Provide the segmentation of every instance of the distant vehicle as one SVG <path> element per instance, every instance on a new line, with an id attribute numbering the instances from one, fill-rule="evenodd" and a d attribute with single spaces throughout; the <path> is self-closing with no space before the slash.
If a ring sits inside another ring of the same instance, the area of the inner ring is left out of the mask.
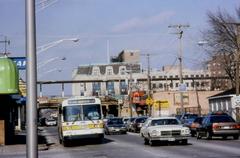
<path id="1" fill-rule="evenodd" d="M 180 120 L 184 124 L 184 123 L 187 123 L 187 121 L 192 121 L 199 116 L 197 114 L 185 113 L 181 115 Z M 188 120 L 186 121 L 186 120 Z"/>
<path id="2" fill-rule="evenodd" d="M 197 119 L 196 117 L 190 125 L 189 128 L 190 128 L 191 134 L 192 137 L 196 135 L 196 129 L 200 127 L 201 124 L 202 126 L 202 122 L 204 118 L 205 117 L 197 117 Z"/>
<path id="3" fill-rule="evenodd" d="M 126 126 L 127 125 L 127 121 L 131 118 L 129 117 L 125 117 L 123 118 L 123 122 Z"/>
<path id="4" fill-rule="evenodd" d="M 136 118 L 137 117 L 130 117 L 132 118 L 128 118 L 130 119 L 128 120 L 126 125 L 127 129 L 127 131 L 131 131 L 133 122 Z"/>
<path id="5" fill-rule="evenodd" d="M 184 127 L 180 122 L 179 120 L 174 117 L 159 117 L 155 118 L 148 118 L 144 124 L 140 131 L 140 134 L 144 139 L 145 144 L 150 144 L 151 146 L 155 144 L 158 141 L 178 141 L 182 143 L 183 144 L 187 144 L 188 140 L 188 138 L 190 135 L 190 131 L 188 127 Z"/>
<path id="6" fill-rule="evenodd" d="M 175 115 L 175 117 L 179 120 L 180 120 L 182 115 Z"/>
<path id="7" fill-rule="evenodd" d="M 132 122 L 131 131 L 132 131 L 136 133 L 136 132 L 140 132 L 140 130 L 142 126 L 147 119 L 149 117 L 143 116 L 139 117 L 138 117 Z"/>
<path id="8" fill-rule="evenodd" d="M 113 118 L 114 118 L 114 115 L 112 114 L 108 114 L 103 120 L 105 124 L 108 120 L 108 119 Z"/>
<path id="9" fill-rule="evenodd" d="M 62 104 L 59 109 L 59 118 L 58 123 L 59 139 L 61 144 L 62 142 L 65 147 L 70 141 L 77 139 L 87 139 L 92 138 L 97 140 L 100 144 L 103 140 L 104 136 L 103 119 L 101 103 L 100 99 L 95 97 L 82 97 L 78 96 L 80 97 L 75 97 L 67 99 L 62 102 Z"/>
<path id="10" fill-rule="evenodd" d="M 104 130 L 105 130 L 105 134 L 112 134 L 117 133 L 126 134 L 127 132 L 126 126 L 125 125 L 122 119 L 123 118 L 119 118 L 115 117 L 116 118 L 112 118 L 108 119 L 108 120 L 105 125 Z"/>
<path id="11" fill-rule="evenodd" d="M 200 139 L 203 137 L 206 137 L 206 139 L 212 139 L 213 136 L 220 136 L 224 139 L 225 139 L 229 136 L 232 136 L 234 140 L 235 139 L 239 139 L 240 128 L 240 124 L 235 122 L 235 121 L 232 117 L 225 113 L 219 112 L 215 112 L 217 113 L 212 113 L 206 116 L 202 122 L 202 126 L 201 124 L 198 128 L 197 126 L 197 138 Z"/>
<path id="12" fill-rule="evenodd" d="M 56 126 L 57 124 L 57 120 L 53 118 L 46 118 L 45 121 L 45 125 L 48 126 Z"/>

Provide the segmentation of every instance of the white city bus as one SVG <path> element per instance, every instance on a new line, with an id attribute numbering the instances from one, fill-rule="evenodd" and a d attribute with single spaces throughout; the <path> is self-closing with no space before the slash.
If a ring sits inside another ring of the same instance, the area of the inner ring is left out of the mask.
<path id="1" fill-rule="evenodd" d="M 84 97 L 80 96 L 78 97 L 74 97 L 64 100 L 59 108 L 58 126 L 59 136 L 59 141 L 65 146 L 73 140 L 85 138 L 84 139 L 92 138 L 96 139 L 99 143 L 101 143 L 104 137 L 103 119 L 101 103 L 100 99 L 95 97 Z"/>

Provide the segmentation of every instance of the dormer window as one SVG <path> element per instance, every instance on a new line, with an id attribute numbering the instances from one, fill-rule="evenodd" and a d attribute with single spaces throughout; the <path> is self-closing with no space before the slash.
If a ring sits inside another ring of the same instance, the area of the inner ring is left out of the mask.
<path id="1" fill-rule="evenodd" d="M 100 71 L 98 67 L 94 67 L 92 71 L 92 75 L 97 76 L 100 74 Z"/>
<path id="2" fill-rule="evenodd" d="M 126 68 L 124 67 L 120 67 L 119 70 L 119 74 L 121 75 L 125 75 L 126 73 Z"/>
<path id="3" fill-rule="evenodd" d="M 109 75 L 113 75 L 113 71 L 112 67 L 107 67 L 106 70 L 106 74 Z"/>

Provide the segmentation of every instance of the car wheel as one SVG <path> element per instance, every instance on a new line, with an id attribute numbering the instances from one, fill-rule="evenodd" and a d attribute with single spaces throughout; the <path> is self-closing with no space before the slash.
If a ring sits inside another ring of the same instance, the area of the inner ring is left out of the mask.
<path id="1" fill-rule="evenodd" d="M 197 139 L 201 139 L 201 137 L 199 132 L 197 132 L 196 135 Z"/>
<path id="2" fill-rule="evenodd" d="M 64 140 L 62 140 L 62 143 L 64 147 L 68 147 L 69 145 L 68 141 Z"/>
<path id="3" fill-rule="evenodd" d="M 206 139 L 210 140 L 211 138 L 212 140 L 212 136 L 210 132 L 208 130 L 206 134 Z"/>
<path id="4" fill-rule="evenodd" d="M 149 140 L 146 138 L 144 138 L 144 143 L 145 145 L 149 145 Z"/>
<path id="5" fill-rule="evenodd" d="M 155 145 L 155 141 L 149 139 L 149 144 L 150 146 L 154 146 Z"/>
<path id="6" fill-rule="evenodd" d="M 188 140 L 187 139 L 184 139 L 180 142 L 184 145 L 187 145 L 188 144 Z"/>
<path id="7" fill-rule="evenodd" d="M 234 135 L 233 138 L 234 140 L 238 140 L 239 139 L 239 135 Z"/>

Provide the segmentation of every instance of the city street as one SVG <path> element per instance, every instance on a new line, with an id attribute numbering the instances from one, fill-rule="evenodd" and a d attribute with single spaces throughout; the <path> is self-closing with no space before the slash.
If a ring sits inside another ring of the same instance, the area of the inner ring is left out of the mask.
<path id="1" fill-rule="evenodd" d="M 188 145 L 182 145 L 170 143 L 162 144 L 157 145 L 152 147 L 144 144 L 143 139 L 136 133 L 129 133 L 126 135 L 114 135 L 106 136 L 104 142 L 101 144 L 96 144 L 93 142 L 74 143 L 71 147 L 64 147 L 58 143 L 57 127 L 46 127 L 43 134 L 46 136 L 49 147 L 48 150 L 39 151 L 39 157 L 44 158 L 50 158 L 54 157 L 61 158 L 125 158 L 129 157 L 134 158 L 195 158 L 235 158 L 240 157 L 240 149 L 239 151 L 240 144 L 240 140 L 232 140 L 231 138 L 227 140 L 223 140 L 215 138 L 212 140 L 204 140 L 206 139 L 198 140 L 195 138 L 190 138 Z M 0 152 L 1 158 L 16 158 L 25 157 L 25 150 L 22 146 L 22 151 L 17 151 L 15 146 L 13 146 L 8 151 L 4 151 L 5 147 L 0 147 Z"/>

